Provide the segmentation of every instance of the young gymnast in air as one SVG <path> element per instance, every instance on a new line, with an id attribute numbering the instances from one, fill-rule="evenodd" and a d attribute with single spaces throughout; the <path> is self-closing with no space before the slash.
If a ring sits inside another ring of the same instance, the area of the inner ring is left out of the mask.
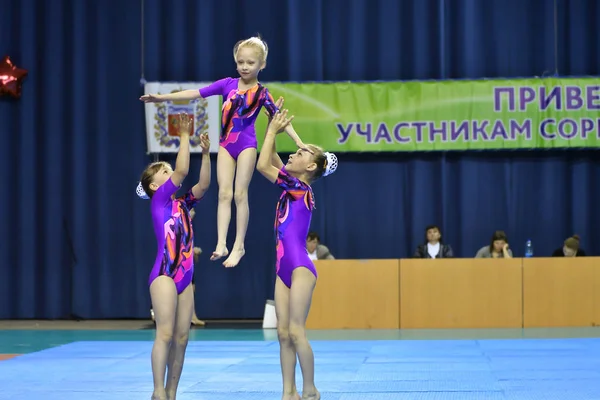
<path id="1" fill-rule="evenodd" d="M 336 170 L 338 163 L 336 156 L 313 145 L 306 145 L 307 150 L 301 148 L 296 153 L 291 155 L 285 167 L 276 151 L 274 138 L 287 127 L 294 117 L 287 117 L 287 110 L 277 112 L 269 123 L 257 167 L 258 171 L 271 182 L 279 186 L 283 191 L 277 204 L 275 226 L 277 260 L 276 265 L 275 303 L 280 347 L 280 358 L 283 382 L 283 400 L 300 400 L 295 383 L 296 354 L 300 363 L 303 379 L 302 399 L 318 400 L 321 396 L 314 384 L 314 355 L 305 333 L 305 326 L 317 278 L 317 272 L 306 251 L 306 240 L 315 203 L 311 183 L 323 176 L 328 176 Z"/>
<path id="2" fill-rule="evenodd" d="M 191 283 L 194 272 L 193 255 L 194 238 L 190 212 L 210 187 L 211 169 L 209 149 L 210 143 L 207 135 L 201 135 L 202 160 L 199 181 L 184 195 L 176 198 L 175 194 L 188 174 L 190 157 L 189 132 L 191 125 L 191 117 L 181 114 L 178 119 L 180 143 L 174 171 L 167 162 L 156 162 L 149 165 L 143 172 L 136 191 L 140 197 L 151 200 L 151 211 L 158 248 L 157 256 L 149 277 L 150 292 L 156 325 L 156 334 L 151 357 L 154 385 L 153 400 L 175 400 L 177 389 L 183 366 L 194 306 L 194 296 Z M 167 380 L 165 386 L 165 375 L 167 371 Z"/>
<path id="3" fill-rule="evenodd" d="M 213 261 L 228 256 L 222 264 L 226 267 L 236 267 L 245 253 L 245 238 L 249 221 L 248 188 L 255 169 L 257 154 L 257 142 L 255 128 L 255 122 L 263 105 L 271 116 L 276 112 L 277 108 L 270 93 L 258 80 L 258 73 L 266 67 L 268 45 L 258 36 L 237 42 L 232 51 L 240 78 L 223 78 L 199 90 L 189 90 L 168 94 L 147 94 L 139 99 L 145 102 L 182 101 L 219 95 L 223 97 L 220 143 L 217 159 L 217 181 L 219 188 L 219 197 L 217 215 L 217 228 L 218 238 L 216 248 L 210 257 Z M 231 254 L 228 250 L 226 240 L 231 217 L 231 200 L 235 198 L 236 208 L 236 223 L 237 231 Z M 305 147 L 291 125 L 287 126 L 286 131 L 300 149 Z"/>

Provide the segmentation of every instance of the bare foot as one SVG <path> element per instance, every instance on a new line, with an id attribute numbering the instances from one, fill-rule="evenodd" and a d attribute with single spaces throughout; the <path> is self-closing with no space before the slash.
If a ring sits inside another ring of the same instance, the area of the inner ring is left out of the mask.
<path id="1" fill-rule="evenodd" d="M 196 318 L 192 318 L 192 322 L 191 320 L 192 325 L 199 326 L 205 326 L 205 322 Z"/>
<path id="2" fill-rule="evenodd" d="M 321 397 L 319 392 L 317 391 L 314 392 L 316 393 L 308 394 L 303 391 L 303 394 L 301 398 L 303 400 L 320 400 Z"/>
<path id="3" fill-rule="evenodd" d="M 158 393 L 155 391 L 152 396 L 151 399 L 152 400 L 168 400 L 166 394 L 167 393 Z"/>
<path id="4" fill-rule="evenodd" d="M 220 245 L 218 244 L 215 251 L 211 254 L 210 260 L 214 261 L 226 256 L 230 253 L 229 252 L 225 245 Z"/>
<path id="5" fill-rule="evenodd" d="M 243 248 L 241 249 L 233 249 L 231 255 L 224 261 L 223 265 L 228 268 L 234 267 L 238 265 L 241 259 L 245 254 L 245 250 Z"/>
<path id="6" fill-rule="evenodd" d="M 292 394 L 283 394 L 282 399 L 283 400 L 301 400 L 301 399 L 300 395 L 296 392 Z"/>

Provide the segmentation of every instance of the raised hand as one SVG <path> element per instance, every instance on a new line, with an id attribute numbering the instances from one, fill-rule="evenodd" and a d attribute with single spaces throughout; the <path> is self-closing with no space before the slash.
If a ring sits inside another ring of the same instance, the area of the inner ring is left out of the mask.
<path id="1" fill-rule="evenodd" d="M 185 113 L 181 113 L 179 114 L 178 123 L 178 130 L 180 135 L 190 134 L 190 129 L 192 126 L 193 120 L 192 116 L 189 115 Z"/>
<path id="2" fill-rule="evenodd" d="M 275 114 L 269 125 L 268 130 L 269 132 L 277 134 L 283 132 L 285 129 L 291 122 L 294 118 L 294 116 L 287 118 L 288 112 L 287 108 L 286 110 L 281 110 Z"/>
<path id="3" fill-rule="evenodd" d="M 205 133 L 200 136 L 200 145 L 203 154 L 207 154 L 209 152 L 210 146 L 210 140 L 208 134 Z"/>

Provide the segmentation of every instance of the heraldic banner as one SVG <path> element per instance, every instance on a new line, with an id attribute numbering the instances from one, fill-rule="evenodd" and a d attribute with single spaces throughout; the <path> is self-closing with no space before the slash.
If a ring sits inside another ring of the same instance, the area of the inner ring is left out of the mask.
<path id="1" fill-rule="evenodd" d="M 201 153 L 200 134 L 208 133 L 211 143 L 210 153 L 218 153 L 220 129 L 221 96 L 213 96 L 207 99 L 200 98 L 193 101 L 152 103 L 146 103 L 145 108 L 147 147 L 148 153 L 176 153 L 179 148 L 179 139 L 176 125 L 177 117 L 180 113 L 186 113 L 193 117 L 193 125 L 190 134 L 190 152 L 195 153 Z M 212 82 L 188 82 L 184 83 L 170 82 L 150 82 L 145 84 L 145 94 L 165 94 L 190 89 L 197 90 L 206 86 Z"/>

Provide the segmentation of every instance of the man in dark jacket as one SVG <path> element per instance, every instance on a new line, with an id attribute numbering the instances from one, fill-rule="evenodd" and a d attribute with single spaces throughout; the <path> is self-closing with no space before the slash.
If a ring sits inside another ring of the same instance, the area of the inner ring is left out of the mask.
<path id="1" fill-rule="evenodd" d="M 450 245 L 444 244 L 442 242 L 441 231 L 439 227 L 435 225 L 431 225 L 426 227 L 425 231 L 426 235 L 426 239 L 425 243 L 418 246 L 413 255 L 413 258 L 452 258 L 454 257 L 452 249 Z"/>

